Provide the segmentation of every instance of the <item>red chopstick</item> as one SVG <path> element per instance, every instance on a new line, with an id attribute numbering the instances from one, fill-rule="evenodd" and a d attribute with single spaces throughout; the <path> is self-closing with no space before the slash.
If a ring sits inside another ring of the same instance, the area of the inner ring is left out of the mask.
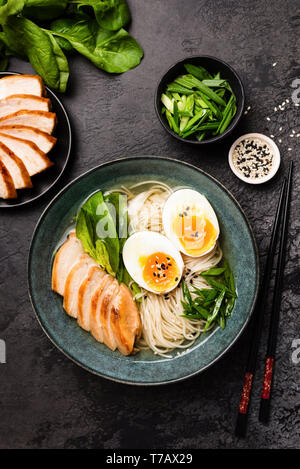
<path id="1" fill-rule="evenodd" d="M 271 314 L 270 325 L 265 366 L 264 378 L 263 382 L 261 399 L 259 416 L 259 420 L 265 423 L 269 422 L 270 413 L 271 393 L 274 370 L 275 357 L 278 329 L 280 317 L 280 310 L 283 282 L 285 258 L 287 234 L 287 229 L 291 191 L 292 176 L 293 162 L 291 162 L 289 170 L 287 187 L 284 205 L 283 221 L 281 229 L 280 242 L 275 281 Z"/>
<path id="2" fill-rule="evenodd" d="M 266 308 L 267 298 L 266 292 L 268 291 L 276 245 L 277 235 L 280 223 L 281 215 L 284 199 L 284 195 L 286 191 L 286 179 L 284 179 L 281 189 L 272 231 L 270 243 L 268 251 L 263 280 L 260 288 L 257 302 L 252 321 L 252 334 L 250 347 L 247 362 L 242 392 L 241 395 L 235 432 L 237 436 L 245 437 L 247 426 L 247 421 L 252 388 L 256 365 L 260 339 L 263 325 L 263 316 Z"/>

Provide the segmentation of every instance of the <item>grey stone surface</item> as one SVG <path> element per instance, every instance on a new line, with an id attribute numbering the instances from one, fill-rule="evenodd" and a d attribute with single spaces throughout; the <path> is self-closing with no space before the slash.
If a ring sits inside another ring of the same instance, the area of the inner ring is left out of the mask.
<path id="1" fill-rule="evenodd" d="M 64 177 L 49 194 L 33 205 L 21 209 L 0 211 L 0 338 L 7 344 L 7 364 L 0 364 L 0 448 L 295 448 L 300 446 L 299 415 L 300 364 L 294 364 L 291 359 L 293 339 L 300 339 L 299 312 L 299 245 L 300 241 L 299 194 L 299 139 L 289 137 L 293 128 L 298 134 L 300 109 L 291 104 L 292 81 L 300 76 L 299 50 L 300 46 L 300 14 L 298 1 L 267 0 L 263 2 L 224 0 L 168 0 L 130 1 L 133 20 L 130 30 L 144 48 L 145 56 L 140 66 L 120 76 L 108 76 L 80 56 L 70 59 L 71 77 L 68 91 L 63 99 L 72 121 L 74 144 L 71 160 Z M 249 329 L 223 359 L 203 374 L 178 384 L 152 388 L 131 387 L 103 380 L 84 371 L 57 351 L 41 330 L 32 311 L 27 292 L 27 257 L 31 236 L 40 214 L 57 191 L 74 178 L 98 164 L 123 156 L 141 154 L 165 155 L 178 158 L 196 165 L 220 180 L 236 197 L 246 212 L 253 227 L 263 266 L 281 182 L 291 157 L 295 162 L 294 183 L 284 287 L 278 342 L 278 349 L 271 424 L 267 427 L 257 421 L 268 322 L 266 317 L 252 403 L 248 434 L 246 440 L 238 440 L 233 433 L 250 336 Z M 157 121 L 153 104 L 153 94 L 158 80 L 166 68 L 179 59 L 192 54 L 211 54 L 228 61 L 240 74 L 245 84 L 247 103 L 251 108 L 232 137 L 220 145 L 198 149 L 178 142 L 167 134 Z M 245 185 L 232 174 L 227 163 L 227 152 L 234 138 L 248 131 L 257 131 L 281 138 L 282 165 L 277 177 L 268 184 L 260 187 Z M 9 70 L 31 73 L 30 64 L 12 58 Z M 291 100 L 285 111 L 274 113 L 274 107 L 286 100 Z"/>

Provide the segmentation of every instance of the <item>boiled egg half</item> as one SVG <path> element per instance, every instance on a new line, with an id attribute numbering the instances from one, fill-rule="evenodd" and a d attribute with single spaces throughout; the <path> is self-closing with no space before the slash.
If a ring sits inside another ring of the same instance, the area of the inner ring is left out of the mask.
<path id="1" fill-rule="evenodd" d="M 192 189 L 181 189 L 176 191 L 169 197 L 164 206 L 163 213 L 163 227 L 166 235 L 179 251 L 191 257 L 199 257 L 208 253 L 213 249 L 219 236 L 219 223 L 213 208 L 204 195 Z"/>
<path id="2" fill-rule="evenodd" d="M 183 272 L 184 264 L 180 253 L 172 243 L 171 241 L 161 234 L 149 231 L 137 232 L 130 236 L 126 241 L 123 248 L 123 258 L 124 264 L 128 272 L 135 282 L 141 287 L 151 292 L 158 294 L 167 293 L 176 287 L 180 281 Z"/>

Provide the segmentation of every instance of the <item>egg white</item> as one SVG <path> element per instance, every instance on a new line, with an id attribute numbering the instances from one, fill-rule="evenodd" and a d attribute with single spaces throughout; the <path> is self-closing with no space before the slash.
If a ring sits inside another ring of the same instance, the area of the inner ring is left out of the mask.
<path id="1" fill-rule="evenodd" d="M 201 257 L 207 254 L 213 250 L 215 246 L 215 244 L 209 249 L 200 255 L 193 256 L 185 250 L 173 229 L 173 223 L 175 218 L 187 208 L 185 207 L 191 206 L 196 207 L 197 215 L 203 216 L 211 222 L 217 233 L 216 240 L 218 239 L 220 231 L 217 217 L 213 208 L 204 195 L 192 189 L 181 189 L 176 191 L 169 197 L 164 206 L 162 216 L 164 232 L 167 237 L 175 246 L 179 251 L 191 257 Z"/>
<path id="2" fill-rule="evenodd" d="M 138 232 L 131 235 L 126 241 L 123 248 L 123 258 L 124 264 L 129 274 L 138 285 L 148 291 L 158 294 L 162 294 L 167 293 L 175 288 L 181 280 L 184 264 L 180 253 L 172 243 L 172 242 L 163 235 L 156 232 L 146 231 Z M 180 275 L 178 277 L 178 281 L 170 288 L 161 292 L 157 292 L 149 287 L 143 278 L 143 268 L 140 262 L 140 258 L 148 257 L 157 252 L 161 252 L 173 258 L 178 267 Z"/>

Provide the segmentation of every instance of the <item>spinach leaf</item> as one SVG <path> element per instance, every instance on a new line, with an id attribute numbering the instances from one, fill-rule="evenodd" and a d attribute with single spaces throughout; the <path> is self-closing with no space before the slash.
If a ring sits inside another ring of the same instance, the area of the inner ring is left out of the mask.
<path id="1" fill-rule="evenodd" d="M 22 12 L 23 16 L 34 19 L 41 20 L 52 20 L 58 17 L 63 14 L 66 9 L 68 4 L 68 0 L 25 0 L 24 8 Z"/>
<path id="2" fill-rule="evenodd" d="M 105 202 L 101 190 L 91 196 L 80 209 L 78 214 L 76 226 L 76 235 L 82 242 L 84 249 L 110 274 L 116 275 L 119 267 L 119 242 L 114 220 Z"/>
<path id="3" fill-rule="evenodd" d="M 55 39 L 46 31 L 42 29 L 34 23 L 26 18 L 15 16 L 10 16 L 2 26 L 4 34 L 2 38 L 8 48 L 21 57 L 28 58 L 36 72 L 44 79 L 45 83 L 51 87 L 63 92 L 65 91 L 69 75 L 68 62 L 63 52 Z"/>
<path id="4" fill-rule="evenodd" d="M 96 66 L 110 73 L 122 73 L 138 65 L 143 55 L 143 51 L 137 42 L 124 29 L 114 32 L 105 30 L 99 26 L 96 20 L 77 20 L 68 18 L 56 20 L 52 23 L 51 27 L 52 33 L 68 40 L 74 49 L 89 59 Z"/>
<path id="5" fill-rule="evenodd" d="M 110 193 L 106 195 L 105 194 L 104 199 L 113 218 L 115 218 L 115 223 L 120 245 L 120 256 L 122 253 L 123 247 L 126 240 L 128 236 L 128 220 L 127 203 L 127 199 L 124 194 L 116 193 Z"/>
<path id="6" fill-rule="evenodd" d="M 11 16 L 13 16 L 19 14 L 23 9 L 25 0 L 2 0 L 0 3 L 0 23 L 2 24 Z"/>
<path id="7" fill-rule="evenodd" d="M 105 29 L 112 31 L 118 30 L 128 24 L 131 18 L 130 13 L 126 0 L 71 0 L 69 4 L 77 4 L 79 8 L 83 7 L 88 6 L 92 7 L 94 11 L 96 19 L 99 25 Z"/>

